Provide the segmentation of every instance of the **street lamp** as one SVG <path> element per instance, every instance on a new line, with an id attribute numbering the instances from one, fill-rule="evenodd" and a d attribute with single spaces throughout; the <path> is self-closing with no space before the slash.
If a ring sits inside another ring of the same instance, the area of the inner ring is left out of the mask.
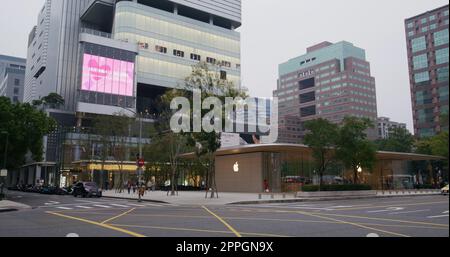
<path id="1" fill-rule="evenodd" d="M 4 158 L 3 167 L 6 171 L 7 166 L 6 161 L 7 163 L 7 153 L 9 137 L 9 133 L 6 131 L 1 131 L 1 134 L 6 134 L 6 140 L 5 147 Z M 0 196 L 3 197 L 4 179 L 4 178 L 2 175 L 1 180 L 2 178 L 1 187 Z"/>

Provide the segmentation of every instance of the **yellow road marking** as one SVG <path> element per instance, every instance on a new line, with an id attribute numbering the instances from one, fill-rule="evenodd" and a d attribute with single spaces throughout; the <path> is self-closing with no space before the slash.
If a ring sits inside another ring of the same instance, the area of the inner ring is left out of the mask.
<path id="1" fill-rule="evenodd" d="M 433 204 L 448 203 L 448 200 L 447 202 L 443 201 L 439 202 L 434 202 L 420 203 L 402 204 L 394 204 L 381 206 L 355 207 L 344 208 L 334 209 L 334 211 L 338 211 L 355 210 L 371 209 L 382 208 L 396 207 L 413 206 L 428 205 Z"/>
<path id="2" fill-rule="evenodd" d="M 332 218 L 326 217 L 324 217 L 320 215 L 307 213 L 299 211 L 297 212 L 300 213 L 300 214 L 310 216 L 328 220 L 330 220 L 342 223 L 343 224 L 353 225 L 354 226 L 370 230 L 372 230 L 389 234 L 404 237 L 411 237 L 406 235 L 388 231 L 374 228 L 366 226 L 356 223 L 344 221 Z"/>
<path id="3" fill-rule="evenodd" d="M 140 234 L 127 230 L 115 227 L 111 225 L 104 224 L 97 222 L 85 219 L 74 217 L 58 213 L 52 212 L 46 212 L 46 213 L 61 217 L 65 218 L 79 221 L 87 223 L 98 226 L 109 229 L 124 233 L 135 237 L 145 237 L 144 235 Z"/>
<path id="4" fill-rule="evenodd" d="M 355 218 L 372 220 L 376 220 L 394 222 L 404 223 L 415 224 L 423 225 L 436 226 L 448 228 L 449 226 L 450 225 L 436 223 L 422 222 L 411 221 L 403 220 L 388 219 L 384 218 L 379 218 L 363 216 L 346 215 L 340 214 L 333 214 L 321 212 L 320 215 L 329 216 L 342 217 Z M 280 210 L 273 209 L 271 210 L 264 210 L 269 213 L 273 213 L 278 211 Z M 288 213 L 298 213 L 298 211 L 295 211 L 283 210 L 283 212 Z"/>
<path id="5" fill-rule="evenodd" d="M 125 212 L 121 214 L 106 220 L 100 223 L 104 224 L 108 223 L 112 221 L 128 214 L 135 210 L 137 208 L 132 208 L 132 209 Z"/>
<path id="6" fill-rule="evenodd" d="M 321 215 L 328 216 L 340 217 L 355 218 L 372 220 L 376 220 L 394 222 L 403 223 L 416 224 L 434 226 L 443 227 L 448 228 L 449 226 L 445 224 L 432 223 L 424 222 L 408 221 L 404 220 L 400 220 L 381 218 L 369 217 L 363 216 L 343 215 L 335 214 L 321 213 Z"/>
<path id="7" fill-rule="evenodd" d="M 164 230 L 188 231 L 200 232 L 211 233 L 234 234 L 234 232 L 230 231 L 211 230 L 193 229 L 187 228 L 169 227 L 153 226 L 135 225 L 115 224 L 111 224 L 118 227 L 143 228 L 146 228 Z M 251 235 L 266 237 L 287 237 L 289 236 L 271 234 L 259 233 L 243 232 L 240 234 Z"/>
<path id="8" fill-rule="evenodd" d="M 238 237 L 242 237 L 240 233 L 239 235 L 239 232 L 238 232 L 230 225 L 224 220 L 213 212 L 209 210 L 209 209 L 204 206 L 201 207 L 204 209 L 209 213 L 215 217 L 220 221 L 231 231 Z"/>

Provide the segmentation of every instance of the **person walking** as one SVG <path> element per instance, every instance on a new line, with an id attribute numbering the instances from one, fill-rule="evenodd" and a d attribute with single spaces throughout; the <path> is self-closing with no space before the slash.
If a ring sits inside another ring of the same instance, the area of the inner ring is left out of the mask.
<path id="1" fill-rule="evenodd" d="M 131 183 L 129 180 L 127 185 L 128 193 L 129 195 L 131 192 Z"/>

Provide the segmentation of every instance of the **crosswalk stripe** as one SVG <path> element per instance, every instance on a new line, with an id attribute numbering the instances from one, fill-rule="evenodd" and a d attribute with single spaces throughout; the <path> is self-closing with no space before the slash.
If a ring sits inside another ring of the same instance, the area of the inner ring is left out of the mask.
<path id="1" fill-rule="evenodd" d="M 94 205 L 92 206 L 103 208 L 111 208 L 113 207 L 102 205 Z"/>
<path id="2" fill-rule="evenodd" d="M 66 210 L 71 210 L 74 208 L 62 207 L 57 207 L 55 208 Z"/>
<path id="3" fill-rule="evenodd" d="M 157 207 L 161 207 L 163 205 L 153 204 L 144 204 L 147 206 Z"/>
<path id="4" fill-rule="evenodd" d="M 145 205 L 133 204 L 127 204 L 129 205 L 137 207 L 145 207 Z"/>
<path id="5" fill-rule="evenodd" d="M 77 208 L 88 209 L 92 209 L 92 207 L 84 206 L 76 206 Z"/>
<path id="6" fill-rule="evenodd" d="M 129 208 L 129 206 L 118 204 L 109 204 L 113 206 L 120 207 Z"/>

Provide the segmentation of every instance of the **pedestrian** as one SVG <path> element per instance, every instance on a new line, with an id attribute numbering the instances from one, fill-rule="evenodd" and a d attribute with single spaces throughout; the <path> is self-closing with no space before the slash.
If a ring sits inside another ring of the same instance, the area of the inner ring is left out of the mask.
<path id="1" fill-rule="evenodd" d="M 135 194 L 136 193 L 137 183 L 135 184 L 133 184 L 133 194 Z"/>
<path id="2" fill-rule="evenodd" d="M 147 187 L 148 191 L 152 190 L 152 185 L 153 187 L 152 182 L 150 179 L 147 183 Z"/>
<path id="3" fill-rule="evenodd" d="M 267 193 L 269 193 L 269 184 L 266 178 L 263 183 L 264 191 Z"/>
<path id="4" fill-rule="evenodd" d="M 127 185 L 128 193 L 129 195 L 131 192 L 131 183 L 129 180 Z"/>

